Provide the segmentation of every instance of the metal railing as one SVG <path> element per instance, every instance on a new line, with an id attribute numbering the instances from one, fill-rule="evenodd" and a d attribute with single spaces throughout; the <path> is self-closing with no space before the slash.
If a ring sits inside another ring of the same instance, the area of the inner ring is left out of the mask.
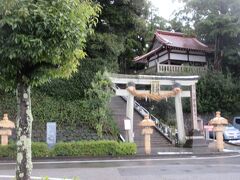
<path id="1" fill-rule="evenodd" d="M 176 138 L 175 133 L 176 135 L 176 131 L 175 128 L 173 128 L 163 123 L 157 118 L 149 113 L 149 111 L 147 110 L 142 106 L 135 100 L 134 101 L 134 108 L 140 115 L 144 116 L 144 115 L 148 114 L 151 120 L 155 122 L 155 128 L 162 134 L 173 144 L 175 143 Z M 119 87 L 115 85 L 113 88 L 114 90 L 119 89 L 120 89 Z M 126 101 L 127 101 L 127 97 L 124 96 L 120 96 Z"/>

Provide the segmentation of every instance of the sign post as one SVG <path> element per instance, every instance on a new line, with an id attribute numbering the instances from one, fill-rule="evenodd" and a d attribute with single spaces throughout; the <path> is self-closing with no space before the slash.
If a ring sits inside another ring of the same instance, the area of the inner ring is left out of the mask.
<path id="1" fill-rule="evenodd" d="M 130 142 L 130 136 L 129 138 L 131 127 L 131 120 L 129 119 L 124 119 L 124 128 L 126 131 L 126 138 L 127 142 Z"/>
<path id="2" fill-rule="evenodd" d="M 48 146 L 49 147 L 53 147 L 56 143 L 56 122 L 48 122 L 47 125 L 47 134 L 46 139 Z"/>

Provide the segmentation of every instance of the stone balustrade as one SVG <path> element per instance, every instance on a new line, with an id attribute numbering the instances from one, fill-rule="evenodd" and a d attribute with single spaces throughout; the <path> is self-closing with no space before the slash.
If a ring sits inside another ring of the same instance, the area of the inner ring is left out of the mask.
<path id="1" fill-rule="evenodd" d="M 188 73 L 201 74 L 206 73 L 207 69 L 207 67 L 205 66 L 194 66 L 178 65 L 172 65 L 162 64 L 158 64 L 157 71 L 157 73 Z"/>

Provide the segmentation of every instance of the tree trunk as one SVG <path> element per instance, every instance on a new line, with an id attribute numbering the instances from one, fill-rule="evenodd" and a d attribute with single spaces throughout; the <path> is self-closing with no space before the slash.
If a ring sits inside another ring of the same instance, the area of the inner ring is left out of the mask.
<path id="1" fill-rule="evenodd" d="M 214 61 L 214 68 L 216 71 L 220 71 L 222 70 L 222 66 L 223 52 L 223 40 L 221 35 L 217 35 L 215 41 L 215 46 Z"/>
<path id="2" fill-rule="evenodd" d="M 214 70 L 217 70 L 218 68 L 218 55 L 219 47 L 219 43 L 218 34 L 215 39 L 215 45 L 214 60 Z"/>
<path id="3" fill-rule="evenodd" d="M 16 125 L 17 123 L 17 153 L 16 174 L 16 180 L 30 180 L 30 177 L 32 169 L 31 145 L 32 121 L 33 119 L 31 109 L 30 88 L 31 87 L 23 83 L 19 83 L 17 89 L 17 104 L 18 108 L 17 119 Z"/>

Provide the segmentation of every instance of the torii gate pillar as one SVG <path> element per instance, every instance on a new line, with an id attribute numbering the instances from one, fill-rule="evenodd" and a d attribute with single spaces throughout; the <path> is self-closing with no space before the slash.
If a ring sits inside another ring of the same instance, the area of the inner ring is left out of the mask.
<path id="1" fill-rule="evenodd" d="M 133 127 L 133 123 L 134 107 L 134 96 L 129 92 L 128 91 L 127 99 L 126 114 L 127 117 L 130 121 L 130 125 L 131 125 L 128 135 L 130 137 L 128 137 L 129 142 L 134 142 L 134 136 Z M 133 86 L 135 85 L 133 83 L 129 83 L 128 86 L 128 87 Z"/>
<path id="2" fill-rule="evenodd" d="M 197 118 L 197 109 L 196 94 L 196 85 L 194 84 L 192 85 L 191 86 L 191 92 L 190 90 L 191 94 L 191 116 L 193 127 L 193 129 L 198 130 L 199 128 L 198 129 Z"/>
<path id="3" fill-rule="evenodd" d="M 185 136 L 186 137 L 183 118 L 182 104 L 181 97 L 181 93 L 178 93 L 175 97 L 175 103 L 176 119 L 177 123 L 178 137 L 178 142 L 179 140 L 178 144 L 183 145 L 184 145 L 186 141 L 186 140 Z"/>
<path id="4" fill-rule="evenodd" d="M 199 76 L 166 76 L 144 75 L 131 75 L 115 74 L 111 74 L 110 78 L 113 83 L 118 84 L 128 84 L 129 87 L 135 85 L 131 83 L 128 82 L 133 82 L 138 85 L 151 85 L 153 81 L 160 81 L 161 86 L 162 85 L 166 85 L 168 86 L 176 84 L 176 83 L 182 86 L 186 86 L 191 87 L 191 91 L 183 91 L 175 96 L 175 104 L 177 124 L 179 144 L 183 145 L 186 141 L 185 129 L 184 128 L 183 114 L 181 97 L 191 97 L 191 106 L 192 118 L 193 130 L 198 129 L 197 122 L 197 116 L 196 89 L 196 84 L 199 78 Z M 116 95 L 125 96 L 127 97 L 127 104 L 126 115 L 129 120 L 130 118 L 130 124 L 131 126 L 128 134 L 129 134 L 128 139 L 130 142 L 134 142 L 133 122 L 134 102 L 134 96 L 125 90 L 117 89 L 116 91 Z"/>

